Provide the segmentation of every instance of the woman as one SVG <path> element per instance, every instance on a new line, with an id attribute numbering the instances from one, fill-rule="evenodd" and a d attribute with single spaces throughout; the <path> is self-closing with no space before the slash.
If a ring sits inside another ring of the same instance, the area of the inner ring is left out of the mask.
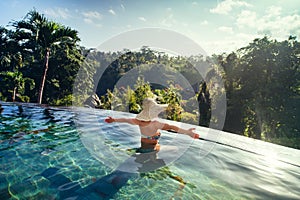
<path id="1" fill-rule="evenodd" d="M 127 123 L 134 125 L 138 125 L 140 129 L 141 135 L 141 147 L 138 151 L 141 153 L 145 153 L 155 151 L 159 151 L 160 147 L 159 145 L 160 131 L 158 130 L 166 130 L 188 135 L 193 138 L 198 139 L 199 135 L 194 132 L 195 128 L 183 129 L 174 125 L 171 125 L 167 123 L 163 123 L 153 119 L 158 118 L 158 114 L 165 110 L 168 105 L 166 104 L 157 104 L 155 100 L 151 98 L 144 99 L 142 107 L 144 109 L 134 118 L 115 118 L 109 117 L 105 119 L 105 122 L 110 123 L 116 122 Z"/>

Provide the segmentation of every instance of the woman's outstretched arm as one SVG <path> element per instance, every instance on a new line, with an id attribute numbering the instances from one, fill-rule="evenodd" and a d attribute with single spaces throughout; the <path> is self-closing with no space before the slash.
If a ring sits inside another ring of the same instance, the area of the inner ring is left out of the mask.
<path id="1" fill-rule="evenodd" d="M 133 118 L 113 118 L 109 116 L 110 117 L 107 117 L 104 121 L 107 123 L 111 123 L 115 122 L 126 123 L 134 125 L 137 125 L 137 120 Z"/>
<path id="2" fill-rule="evenodd" d="M 188 135 L 193 138 L 195 139 L 199 139 L 200 138 L 199 134 L 198 134 L 194 132 L 195 128 L 185 129 L 183 129 L 177 126 L 168 124 L 164 124 L 163 128 L 161 129 L 164 130 L 175 131 L 175 132 Z"/>

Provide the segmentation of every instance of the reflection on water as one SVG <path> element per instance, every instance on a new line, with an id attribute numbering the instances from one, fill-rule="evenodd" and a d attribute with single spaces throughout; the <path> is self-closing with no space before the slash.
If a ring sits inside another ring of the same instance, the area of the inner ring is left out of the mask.
<path id="1" fill-rule="evenodd" d="M 156 162 L 162 165 L 159 155 L 148 159 L 137 156 L 127 149 L 139 147 L 139 138 L 138 131 L 133 127 L 125 125 L 115 128 L 103 123 L 103 119 L 112 112 L 99 110 L 81 109 L 79 113 L 67 109 L 49 108 L 38 107 L 30 104 L 18 106 L 13 104 L 1 103 L 4 110 L 0 116 L 0 199 L 100 199 L 104 197 L 110 197 L 114 199 L 169 199 L 173 198 L 192 199 L 299 199 L 300 193 L 300 159 L 299 150 L 292 149 L 230 134 L 202 128 L 197 128 L 203 138 L 209 138 L 213 134 L 220 134 L 216 141 L 196 140 L 188 144 L 189 148 L 177 159 L 171 162 L 166 166 L 151 172 L 129 172 L 121 168 L 125 166 L 124 157 L 128 165 L 135 163 Z M 176 141 L 184 145 L 183 138 L 172 133 L 164 132 L 161 139 L 161 145 L 169 145 Z M 91 144 L 92 149 L 87 149 L 82 140 L 82 135 L 88 132 L 90 137 L 97 138 Z M 125 114 L 119 113 L 114 113 L 115 116 Z M 85 120 L 78 121 L 83 115 Z M 143 169 L 141 164 L 138 169 Z"/>

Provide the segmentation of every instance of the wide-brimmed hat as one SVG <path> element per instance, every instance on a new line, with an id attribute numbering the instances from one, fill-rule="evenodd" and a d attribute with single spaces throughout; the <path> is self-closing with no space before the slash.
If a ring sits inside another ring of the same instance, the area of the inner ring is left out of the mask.
<path id="1" fill-rule="evenodd" d="M 155 118 L 158 117 L 159 113 L 160 113 L 165 110 L 168 106 L 168 104 L 159 104 L 152 98 L 146 98 L 143 100 L 143 104 L 142 106 L 143 110 L 136 116 L 136 119 L 144 121 L 150 121 Z"/>

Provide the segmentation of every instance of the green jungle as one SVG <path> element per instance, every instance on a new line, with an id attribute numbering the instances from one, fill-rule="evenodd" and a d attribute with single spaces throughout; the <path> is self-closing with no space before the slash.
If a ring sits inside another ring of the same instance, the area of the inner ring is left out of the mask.
<path id="1" fill-rule="evenodd" d="M 139 51 L 133 52 L 125 49 L 121 52 L 101 52 L 96 49 L 89 49 L 79 45 L 80 40 L 78 31 L 48 19 L 37 11 L 33 10 L 28 12 L 25 18 L 0 27 L 0 100 L 11 102 L 26 102 L 59 106 L 79 105 L 102 109 L 110 109 L 138 113 L 141 109 L 142 100 L 146 97 L 157 97 L 160 103 L 168 103 L 169 106 L 165 114 L 167 119 L 179 121 L 208 127 L 212 124 L 218 124 L 221 120 L 211 115 L 217 107 L 218 101 L 226 96 L 227 110 L 223 130 L 229 132 L 294 148 L 300 149 L 300 136 L 299 109 L 300 76 L 299 72 L 300 58 L 300 44 L 295 36 L 291 36 L 283 41 L 277 41 L 267 36 L 255 39 L 247 45 L 233 52 L 210 56 L 196 55 L 187 57 L 181 56 L 174 56 L 154 50 L 146 46 L 141 47 Z M 135 84 L 131 86 L 115 87 L 116 83 L 128 72 L 138 67 L 143 69 L 138 77 L 129 77 L 130 81 L 134 78 Z M 187 79 L 192 87 L 192 92 L 173 81 L 174 77 L 164 76 L 164 69 L 169 69 L 181 74 Z M 155 69 L 163 79 L 169 79 L 168 86 L 153 84 L 144 79 L 143 74 Z M 223 89 L 216 89 L 214 82 L 220 77 L 223 81 Z M 204 77 L 193 66 L 205 66 Z M 78 70 L 82 70 L 82 76 L 78 82 Z M 74 89 L 81 95 L 74 95 Z M 102 71 L 105 67 L 103 74 L 99 77 Z"/>

